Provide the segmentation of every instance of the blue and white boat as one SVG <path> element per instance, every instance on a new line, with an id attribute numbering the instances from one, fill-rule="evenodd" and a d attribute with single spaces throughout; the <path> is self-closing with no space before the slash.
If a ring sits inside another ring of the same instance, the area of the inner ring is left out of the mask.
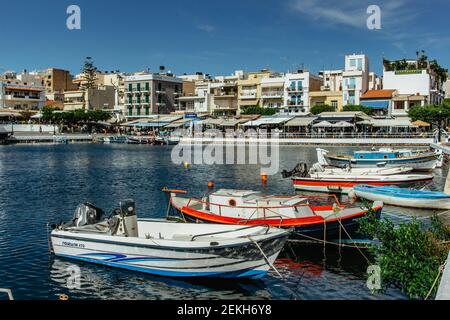
<path id="1" fill-rule="evenodd" d="M 290 232 L 286 230 L 261 225 L 253 226 L 190 223 L 180 223 L 157 219 L 137 219 L 133 200 L 122 201 L 119 209 L 115 209 L 109 219 L 101 220 L 104 211 L 88 203 L 80 205 L 75 212 L 74 218 L 70 222 L 53 227 L 50 237 L 52 249 L 56 256 L 162 276 L 187 277 L 260 278 L 268 272 L 286 242 Z"/>
<path id="2" fill-rule="evenodd" d="M 445 193 L 425 190 L 420 190 L 382 186 L 357 185 L 353 187 L 354 193 L 357 197 L 373 201 L 381 201 L 385 204 L 397 206 L 428 209 L 450 209 L 450 195 Z"/>
<path id="3" fill-rule="evenodd" d="M 426 171 L 430 171 L 436 168 L 439 160 L 439 155 L 436 153 L 431 151 L 415 152 L 411 150 L 400 150 L 384 149 L 364 151 L 354 151 L 352 155 L 344 154 L 335 154 L 323 149 L 319 148 L 317 150 L 318 162 L 322 165 L 341 167 L 349 166 L 359 168 L 388 167 L 408 166 L 413 168 L 413 170 Z"/>

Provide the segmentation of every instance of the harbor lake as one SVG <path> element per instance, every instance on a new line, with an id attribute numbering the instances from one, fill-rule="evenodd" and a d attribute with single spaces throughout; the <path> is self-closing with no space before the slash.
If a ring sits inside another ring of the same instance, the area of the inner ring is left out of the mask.
<path id="1" fill-rule="evenodd" d="M 407 299 L 398 289 L 390 288 L 382 293 L 373 294 L 366 286 L 368 262 L 357 249 L 316 244 L 292 243 L 287 245 L 275 264 L 283 279 L 273 271 L 261 280 L 179 279 L 153 276 L 58 258 L 49 254 L 47 223 L 57 223 L 71 219 L 78 204 L 88 201 L 104 209 L 107 216 L 124 199 L 135 199 L 139 218 L 165 217 L 167 209 L 167 195 L 161 190 L 165 187 L 188 190 L 191 196 L 202 197 L 208 192 L 207 181 L 214 181 L 215 188 L 252 189 L 274 194 L 291 194 L 295 193 L 290 179 L 283 179 L 280 173 L 268 177 L 268 185 L 262 186 L 259 165 L 192 165 L 187 169 L 182 165 L 171 163 L 171 146 L 128 145 L 124 144 L 86 144 L 50 145 L 25 145 L 0 146 L 0 288 L 11 288 L 15 299 L 57 299 L 63 293 L 71 299 L 313 299 Z M 314 147 L 294 146 L 281 146 L 280 151 L 280 170 L 291 170 L 298 162 L 306 162 L 309 166 L 317 160 Z M 417 210 L 386 206 L 382 215 L 397 222 L 407 221 L 416 215 L 426 223 L 433 211 Z M 81 269 L 81 289 L 68 289 L 67 284 L 70 267 L 75 265 Z M 448 167 L 434 170 L 434 181 L 429 187 L 433 190 L 443 190 Z M 339 152 L 350 152 L 355 148 L 341 147 Z"/>

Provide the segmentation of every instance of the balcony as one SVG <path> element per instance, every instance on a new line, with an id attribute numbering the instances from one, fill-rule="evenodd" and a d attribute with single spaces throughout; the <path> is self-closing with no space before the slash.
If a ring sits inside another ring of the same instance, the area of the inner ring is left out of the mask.
<path id="1" fill-rule="evenodd" d="M 355 90 L 356 88 L 356 84 L 348 84 L 346 87 L 347 90 Z"/>
<path id="2" fill-rule="evenodd" d="M 261 94 L 262 98 L 268 99 L 269 98 L 282 98 L 284 95 L 284 93 L 280 91 L 263 91 Z"/>
<path id="3" fill-rule="evenodd" d="M 156 94 L 166 94 L 166 89 L 157 89 L 155 90 Z"/>
<path id="4" fill-rule="evenodd" d="M 256 92 L 247 92 L 243 91 L 245 92 L 241 92 L 240 97 L 240 99 L 256 99 Z"/>
<path id="5" fill-rule="evenodd" d="M 297 87 L 299 88 L 291 87 L 287 87 L 286 90 L 290 93 L 302 92 L 304 91 L 304 87 Z"/>

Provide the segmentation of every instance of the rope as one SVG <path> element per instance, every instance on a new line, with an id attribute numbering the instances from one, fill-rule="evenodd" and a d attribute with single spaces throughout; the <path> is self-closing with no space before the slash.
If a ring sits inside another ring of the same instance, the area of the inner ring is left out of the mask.
<path id="1" fill-rule="evenodd" d="M 359 246 L 354 245 L 342 244 L 337 243 L 329 241 L 325 241 L 321 239 L 308 236 L 299 232 L 293 232 L 296 234 L 300 236 L 316 242 L 323 242 L 327 244 L 332 245 L 343 247 L 354 248 L 359 248 Z M 289 242 L 296 242 L 296 240 L 289 240 Z M 360 247 L 362 248 L 364 248 L 365 247 Z"/>
<path id="2" fill-rule="evenodd" d="M 285 279 L 283 277 L 276 268 L 269 260 L 265 254 L 262 249 L 256 241 L 249 236 L 248 239 L 251 240 L 260 251 L 264 258 L 266 262 L 269 266 L 270 267 L 276 272 L 281 279 Z"/>
<path id="3" fill-rule="evenodd" d="M 445 266 L 447 262 L 444 262 L 439 268 L 438 274 L 437 275 L 432 286 L 429 291 L 426 297 L 425 296 L 425 300 L 427 300 L 431 294 L 434 289 L 441 274 L 444 270 Z"/>

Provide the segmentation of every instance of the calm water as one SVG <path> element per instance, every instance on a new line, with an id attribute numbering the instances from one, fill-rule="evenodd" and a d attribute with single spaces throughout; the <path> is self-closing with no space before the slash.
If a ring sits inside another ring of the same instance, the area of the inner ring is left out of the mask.
<path id="1" fill-rule="evenodd" d="M 0 287 L 12 289 L 16 299 L 57 299 L 60 294 L 67 294 L 73 299 L 259 299 L 404 299 L 403 295 L 396 289 L 390 289 L 384 294 L 372 295 L 365 285 L 367 264 L 359 252 L 351 249 L 341 250 L 314 245 L 292 245 L 287 247 L 275 265 L 286 278 L 281 281 L 273 271 L 265 278 L 257 281 L 179 280 L 151 276 L 82 263 L 76 263 L 82 270 L 82 290 L 70 290 L 66 289 L 67 269 L 74 262 L 49 256 L 46 223 L 70 219 L 77 204 L 89 200 L 109 212 L 118 205 L 119 199 L 132 198 L 136 200 L 139 217 L 164 217 L 167 199 L 161 190 L 165 186 L 186 189 L 194 196 L 203 196 L 207 191 L 207 181 L 214 180 L 216 187 L 252 189 L 262 190 L 269 193 L 294 193 L 289 180 L 283 180 L 279 175 L 270 177 L 267 187 L 261 187 L 259 165 L 226 165 L 208 166 L 194 165 L 188 170 L 171 162 L 171 147 L 78 144 L 80 145 L 44 145 L 0 146 Z M 300 161 L 314 162 L 316 158 L 314 148 L 304 147 L 281 147 L 280 169 L 291 169 Z M 425 218 L 430 215 L 429 211 L 418 211 L 387 207 L 386 216 L 397 221 L 407 220 L 415 214 Z M 434 171 L 435 181 L 432 188 L 442 189 L 447 172 L 445 168 Z"/>

